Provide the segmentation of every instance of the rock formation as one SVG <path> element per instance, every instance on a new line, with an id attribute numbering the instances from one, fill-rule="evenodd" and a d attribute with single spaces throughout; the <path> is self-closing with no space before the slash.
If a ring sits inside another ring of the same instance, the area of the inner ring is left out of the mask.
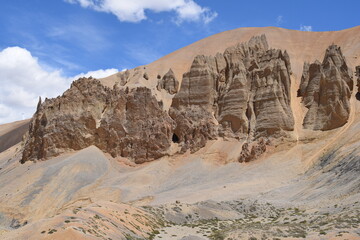
<path id="1" fill-rule="evenodd" d="M 242 150 L 240 154 L 239 161 L 240 162 L 249 162 L 255 160 L 261 156 L 266 150 L 266 145 L 268 145 L 270 143 L 263 138 L 261 138 L 251 144 L 250 144 L 246 142 L 242 145 Z"/>
<path id="2" fill-rule="evenodd" d="M 74 82 L 69 89 L 60 97 L 40 102 L 30 125 L 29 135 L 26 140 L 22 161 L 47 158 L 69 150 L 78 150 L 94 145 L 115 157 L 119 156 L 128 157 L 138 163 L 154 160 L 167 154 L 172 141 L 180 144 L 182 153 L 189 149 L 194 152 L 204 146 L 208 140 L 220 137 L 229 137 L 246 140 L 250 143 L 262 137 L 274 137 L 283 136 L 294 128 L 294 122 L 290 104 L 290 78 L 291 70 L 289 57 L 286 52 L 269 48 L 265 36 L 254 37 L 248 42 L 229 48 L 223 53 L 213 57 L 205 56 L 197 56 L 194 60 L 189 72 L 185 72 L 179 93 L 177 80 L 171 68 L 162 78 L 159 74 L 157 89 L 164 89 L 169 93 L 175 95 L 168 113 L 162 110 L 162 102 L 158 102 L 149 89 L 144 87 L 138 87 L 130 90 L 122 86 L 126 84 L 130 76 L 129 71 L 122 72 L 117 85 L 113 89 L 103 86 L 99 80 L 82 78 Z M 147 79 L 142 69 L 137 68 L 131 74 Z M 260 149 L 254 148 L 256 154 L 264 148 L 259 143 Z"/>
<path id="3" fill-rule="evenodd" d="M 357 80 L 357 86 L 358 88 L 356 96 L 357 99 L 360 100 L 360 66 L 357 66 L 356 69 L 356 76 L 358 77 Z"/>
<path id="4" fill-rule="evenodd" d="M 176 127 L 175 132 L 184 150 L 190 149 L 193 152 L 204 146 L 208 139 L 215 139 L 217 136 L 216 120 L 212 113 L 216 93 L 215 88 L 215 76 L 213 73 L 215 65 L 214 58 L 202 56 L 198 56 L 194 60 L 189 72 L 184 74 L 183 79 L 179 93 L 175 95 L 169 112 L 171 117 L 176 121 Z M 210 64 L 208 60 L 212 61 Z"/>
<path id="5" fill-rule="evenodd" d="M 248 42 L 229 48 L 222 54 L 218 54 L 214 57 L 198 56 L 193 61 L 190 71 L 184 74 L 180 90 L 174 97 L 170 111 L 170 115 L 176 122 L 175 132 L 184 150 L 190 148 L 193 152 L 204 146 L 208 139 L 214 139 L 218 136 L 225 136 L 230 137 L 256 139 L 262 136 L 280 136 L 286 131 L 292 131 L 294 127 L 294 122 L 290 104 L 290 78 L 291 70 L 289 57 L 287 53 L 274 49 L 269 49 L 266 37 L 263 35 L 259 37 L 254 37 Z"/>
<path id="6" fill-rule="evenodd" d="M 174 94 L 178 92 L 179 84 L 178 80 L 177 80 L 173 71 L 171 70 L 173 69 L 169 69 L 169 71 L 158 81 L 157 88 L 160 91 L 162 89 L 166 90 L 169 94 Z"/>
<path id="7" fill-rule="evenodd" d="M 111 89 L 103 86 L 98 80 L 90 78 L 82 78 L 72 83 L 70 88 L 60 97 L 53 99 L 46 99 L 38 108 L 30 124 L 29 135 L 26 141 L 21 162 L 38 159 L 44 159 L 69 150 L 79 150 L 94 145 L 114 156 L 121 156 L 131 158 L 137 163 L 148 161 L 164 156 L 171 143 L 174 122 L 162 108 L 148 88 L 140 87 L 133 89 L 121 89 L 118 85 Z"/>
<path id="8" fill-rule="evenodd" d="M 130 77 L 130 71 L 128 70 L 127 70 L 117 73 L 118 78 L 120 79 L 119 84 L 122 86 L 126 85 L 126 84 L 128 81 Z"/>
<path id="9" fill-rule="evenodd" d="M 298 91 L 298 96 L 302 97 L 302 101 L 305 107 L 309 109 L 304 119 L 303 124 L 304 128 L 315 130 L 330 130 L 344 125 L 348 120 L 350 112 L 350 105 L 349 101 L 353 87 L 352 72 L 347 66 L 345 58 L 342 54 L 340 47 L 331 44 L 326 51 L 323 62 L 316 61 L 311 64 L 305 63 L 302 77 L 300 87 Z"/>
<path id="10" fill-rule="evenodd" d="M 145 69 L 146 69 L 146 67 L 140 66 L 141 67 L 137 67 L 131 70 L 124 70 L 120 72 L 119 71 L 116 75 L 117 82 L 118 82 L 120 86 L 124 86 L 128 84 L 131 80 L 135 79 L 138 80 L 142 79 L 149 80 L 149 76 Z"/>

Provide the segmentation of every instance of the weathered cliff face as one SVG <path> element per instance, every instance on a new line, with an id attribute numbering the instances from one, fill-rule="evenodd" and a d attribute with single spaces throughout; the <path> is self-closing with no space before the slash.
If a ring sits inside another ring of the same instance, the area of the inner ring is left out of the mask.
<path id="1" fill-rule="evenodd" d="M 174 122 L 162 108 L 152 94 L 150 89 L 142 87 L 130 90 L 120 88 L 116 86 L 112 89 L 105 87 L 96 79 L 82 78 L 72 83 L 71 88 L 60 97 L 53 99 L 46 99 L 44 103 L 40 104 L 31 122 L 28 136 L 23 153 L 22 162 L 51 157 L 68 150 L 79 150 L 94 145 L 114 156 L 121 156 L 131 158 L 137 163 L 153 160 L 165 155 L 171 143 L 171 139 L 174 126 Z"/>
<path id="2" fill-rule="evenodd" d="M 217 136 L 217 125 L 216 120 L 212 114 L 216 92 L 215 90 L 216 76 L 214 73 L 214 69 L 216 66 L 214 58 L 202 56 L 198 56 L 194 60 L 189 72 L 184 74 L 182 84 L 179 92 L 173 99 L 172 105 L 169 111 L 170 116 L 176 121 L 176 126 L 175 133 L 182 145 L 182 150 L 184 151 L 190 148 L 192 152 L 196 151 L 205 145 L 207 139 L 215 139 Z"/>
<path id="3" fill-rule="evenodd" d="M 231 137 L 250 141 L 263 137 L 278 136 L 287 131 L 293 130 L 294 121 L 290 107 L 290 77 L 291 71 L 289 58 L 286 52 L 269 48 L 265 36 L 251 38 L 249 42 L 228 49 L 222 54 L 218 54 L 214 57 L 197 56 L 194 60 L 189 72 L 184 74 L 181 87 L 178 93 L 178 83 L 171 68 L 158 82 L 158 90 L 164 89 L 170 94 L 175 94 L 169 113 L 166 113 L 148 88 L 123 89 L 119 86 L 126 85 L 129 75 L 128 71 L 122 72 L 120 80 L 113 89 L 103 86 L 98 80 L 82 78 L 74 82 L 71 87 L 60 97 L 40 103 L 31 123 L 28 137 L 25 144 L 22 161 L 48 158 L 69 150 L 78 150 L 94 145 L 114 156 L 128 157 L 138 163 L 154 160 L 165 155 L 170 147 L 172 141 L 181 143 L 182 153 L 188 149 L 194 152 L 206 145 L 207 140 L 219 137 Z M 139 69 L 133 74 L 142 74 Z M 145 79 L 149 78 L 143 74 Z"/>
<path id="4" fill-rule="evenodd" d="M 214 57 L 196 56 L 189 72 L 184 74 L 183 81 L 179 93 L 175 95 L 170 111 L 170 116 L 177 122 L 175 131 L 184 150 L 190 148 L 193 152 L 204 146 L 208 139 L 213 139 L 218 136 L 253 139 L 263 136 L 268 137 L 281 135 L 286 131 L 292 131 L 294 127 L 294 122 L 290 104 L 290 78 L 291 70 L 289 57 L 287 53 L 274 49 L 269 49 L 265 36 L 253 37 L 248 43 L 244 43 L 228 49 L 222 54 L 218 54 Z"/>
<path id="5" fill-rule="evenodd" d="M 162 89 L 166 90 L 169 94 L 175 94 L 178 92 L 179 84 L 178 80 L 177 80 L 173 71 L 171 70 L 173 69 L 169 69 L 169 71 L 158 81 L 157 88 L 160 91 Z"/>
<path id="6" fill-rule="evenodd" d="M 326 51 L 323 62 L 316 61 L 311 64 L 305 63 L 300 88 L 298 91 L 298 96 L 302 97 L 302 101 L 305 107 L 309 109 L 304 119 L 303 124 L 304 128 L 315 130 L 330 130 L 344 125 L 348 120 L 350 112 L 350 103 L 349 101 L 353 87 L 352 71 L 347 66 L 345 58 L 342 54 L 340 47 L 332 44 Z"/>

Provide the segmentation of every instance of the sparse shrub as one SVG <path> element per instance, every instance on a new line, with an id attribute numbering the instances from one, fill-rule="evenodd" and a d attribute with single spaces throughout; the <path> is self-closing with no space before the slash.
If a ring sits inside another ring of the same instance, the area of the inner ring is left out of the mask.
<path id="1" fill-rule="evenodd" d="M 52 234 L 58 231 L 55 229 L 51 229 L 48 233 L 48 234 Z"/>
<path id="2" fill-rule="evenodd" d="M 213 233 L 208 237 L 212 240 L 224 240 L 226 236 L 223 232 L 219 231 L 213 231 Z"/>

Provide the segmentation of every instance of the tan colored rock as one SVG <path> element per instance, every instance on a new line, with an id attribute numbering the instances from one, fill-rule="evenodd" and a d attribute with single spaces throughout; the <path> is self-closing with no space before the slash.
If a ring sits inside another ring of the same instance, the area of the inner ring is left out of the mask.
<path id="1" fill-rule="evenodd" d="M 69 150 L 79 150 L 94 145 L 114 156 L 121 156 L 131 158 L 137 163 L 154 160 L 165 155 L 167 150 L 170 146 L 174 124 L 172 120 L 163 110 L 148 88 L 141 87 L 130 90 L 123 90 L 116 86 L 112 89 L 103 86 L 98 80 L 90 78 L 82 78 L 73 82 L 70 89 L 61 96 L 54 99 L 47 99 L 40 105 L 31 122 L 28 136 L 23 153 L 22 162 L 39 159 L 45 159 Z"/>
<path id="2" fill-rule="evenodd" d="M 145 73 L 144 72 L 143 77 L 145 80 L 149 80 L 149 77 L 147 73 Z"/>
<path id="3" fill-rule="evenodd" d="M 242 150 L 239 157 L 239 162 L 249 162 L 255 160 L 261 156 L 262 154 L 266 152 L 266 145 L 268 145 L 270 143 L 263 138 L 259 138 L 256 142 L 251 143 L 253 144 L 245 143 L 242 146 Z"/>
<path id="4" fill-rule="evenodd" d="M 117 76 L 119 80 L 120 85 L 122 86 L 126 85 L 126 84 L 128 81 L 130 77 L 130 72 L 129 70 L 125 70 L 125 71 L 117 73 Z"/>
<path id="5" fill-rule="evenodd" d="M 172 106 L 169 111 L 170 116 L 176 121 L 176 128 L 174 132 L 183 146 L 183 151 L 189 149 L 193 152 L 196 151 L 205 145 L 208 139 L 215 139 L 217 135 L 216 120 L 212 114 L 214 101 L 216 93 L 215 88 L 216 77 L 213 73 L 216 69 L 215 59 L 210 57 L 199 56 L 194 59 L 190 72 L 184 74 L 180 91 L 175 96 L 172 103 Z"/>
<path id="6" fill-rule="evenodd" d="M 280 136 L 285 131 L 292 131 L 294 127 L 294 122 L 290 104 L 290 79 L 291 69 L 288 54 L 280 50 L 268 49 L 268 44 L 264 35 L 258 37 L 254 37 L 247 43 L 243 43 L 227 49 L 223 54 L 218 54 L 214 57 L 202 56 L 197 56 L 194 60 L 189 72 L 184 74 L 180 90 L 174 97 L 170 110 L 170 114 L 177 124 L 175 132 L 184 149 L 189 148 L 194 151 L 205 145 L 207 140 L 216 138 L 216 136 L 254 139 L 264 136 Z M 201 140 L 193 141 L 194 137 Z"/>
<path id="7" fill-rule="evenodd" d="M 131 72 L 127 71 L 119 73 L 121 81 L 112 89 L 104 86 L 97 80 L 83 78 L 74 82 L 69 90 L 56 99 L 46 99 L 44 103 L 40 102 L 31 124 L 23 155 L 22 162 L 29 160 L 44 159 L 69 150 L 78 150 L 94 145 L 114 156 L 121 156 L 131 158 L 137 163 L 154 160 L 165 155 L 171 144 L 172 140 L 181 144 L 182 152 L 189 149 L 193 152 L 204 147 L 208 139 L 215 139 L 219 136 L 226 137 L 257 139 L 262 136 L 278 136 L 283 131 L 291 131 L 293 127 L 292 113 L 289 106 L 290 68 L 289 58 L 286 53 L 279 50 L 269 49 L 265 36 L 253 37 L 249 42 L 227 49 L 224 54 L 218 54 L 214 57 L 196 56 L 189 72 L 184 74 L 181 89 L 174 97 L 168 114 L 162 110 L 162 103 L 157 101 L 149 88 L 121 89 L 127 82 L 131 74 L 135 76 L 143 77 L 144 73 L 140 67 Z M 159 77 L 158 89 L 164 89 L 171 94 L 177 93 L 178 83 L 171 68 L 163 77 Z"/>
<path id="8" fill-rule="evenodd" d="M 353 87 L 352 71 L 347 66 L 345 58 L 342 54 L 340 47 L 331 44 L 326 51 L 323 62 L 316 61 L 311 64 L 305 63 L 300 88 L 298 91 L 298 96 L 302 97 L 303 104 L 309 109 L 304 119 L 303 124 L 304 128 L 315 130 L 329 130 L 343 126 L 348 120 L 350 112 L 350 103 L 349 101 Z"/>
<path id="9" fill-rule="evenodd" d="M 357 80 L 357 85 L 358 89 L 357 92 L 358 90 L 357 94 L 357 98 L 360 99 L 360 95 L 359 97 L 360 93 L 360 66 L 357 66 L 356 69 L 356 74 L 354 74 L 358 77 Z"/>
<path id="10" fill-rule="evenodd" d="M 173 69 L 169 69 L 169 71 L 163 76 L 161 80 L 158 81 L 157 88 L 160 91 L 162 89 L 166 90 L 169 94 L 175 94 L 178 92 L 179 84 L 178 80 L 177 80 L 173 71 L 171 70 Z"/>
<path id="11" fill-rule="evenodd" d="M 244 47 L 240 45 L 235 49 L 227 50 L 224 55 L 230 65 L 226 71 L 228 73 L 226 87 L 220 90 L 218 118 L 220 124 L 225 121 L 229 122 L 234 132 L 243 137 L 249 135 L 264 136 L 277 134 L 283 130 L 292 131 L 294 122 L 290 105 L 290 77 L 291 71 L 288 54 L 279 50 L 269 49 L 262 49 L 261 46 L 267 46 L 267 43 L 261 43 L 255 44 L 250 41 L 249 46 L 255 45 L 256 52 L 249 51 L 243 51 Z M 261 42 L 267 40 L 262 37 L 257 40 Z"/>

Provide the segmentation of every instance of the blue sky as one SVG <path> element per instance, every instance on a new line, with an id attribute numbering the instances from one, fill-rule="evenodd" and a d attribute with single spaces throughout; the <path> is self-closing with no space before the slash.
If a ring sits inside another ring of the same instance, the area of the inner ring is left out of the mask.
<path id="1" fill-rule="evenodd" d="M 339 30 L 359 25 L 360 0 L 338 2 L 330 1 L 253 1 L 226 0 L 222 1 L 190 0 L 53 0 L 3 0 L 0 4 L 0 84 L 10 86 L 0 91 L 0 124 L 31 116 L 39 95 L 52 97 L 59 94 L 68 87 L 70 82 L 81 74 L 86 75 L 90 70 L 94 76 L 102 76 L 120 70 L 146 64 L 189 44 L 216 33 L 241 27 L 253 27 L 274 26 L 299 30 L 324 31 Z"/>

